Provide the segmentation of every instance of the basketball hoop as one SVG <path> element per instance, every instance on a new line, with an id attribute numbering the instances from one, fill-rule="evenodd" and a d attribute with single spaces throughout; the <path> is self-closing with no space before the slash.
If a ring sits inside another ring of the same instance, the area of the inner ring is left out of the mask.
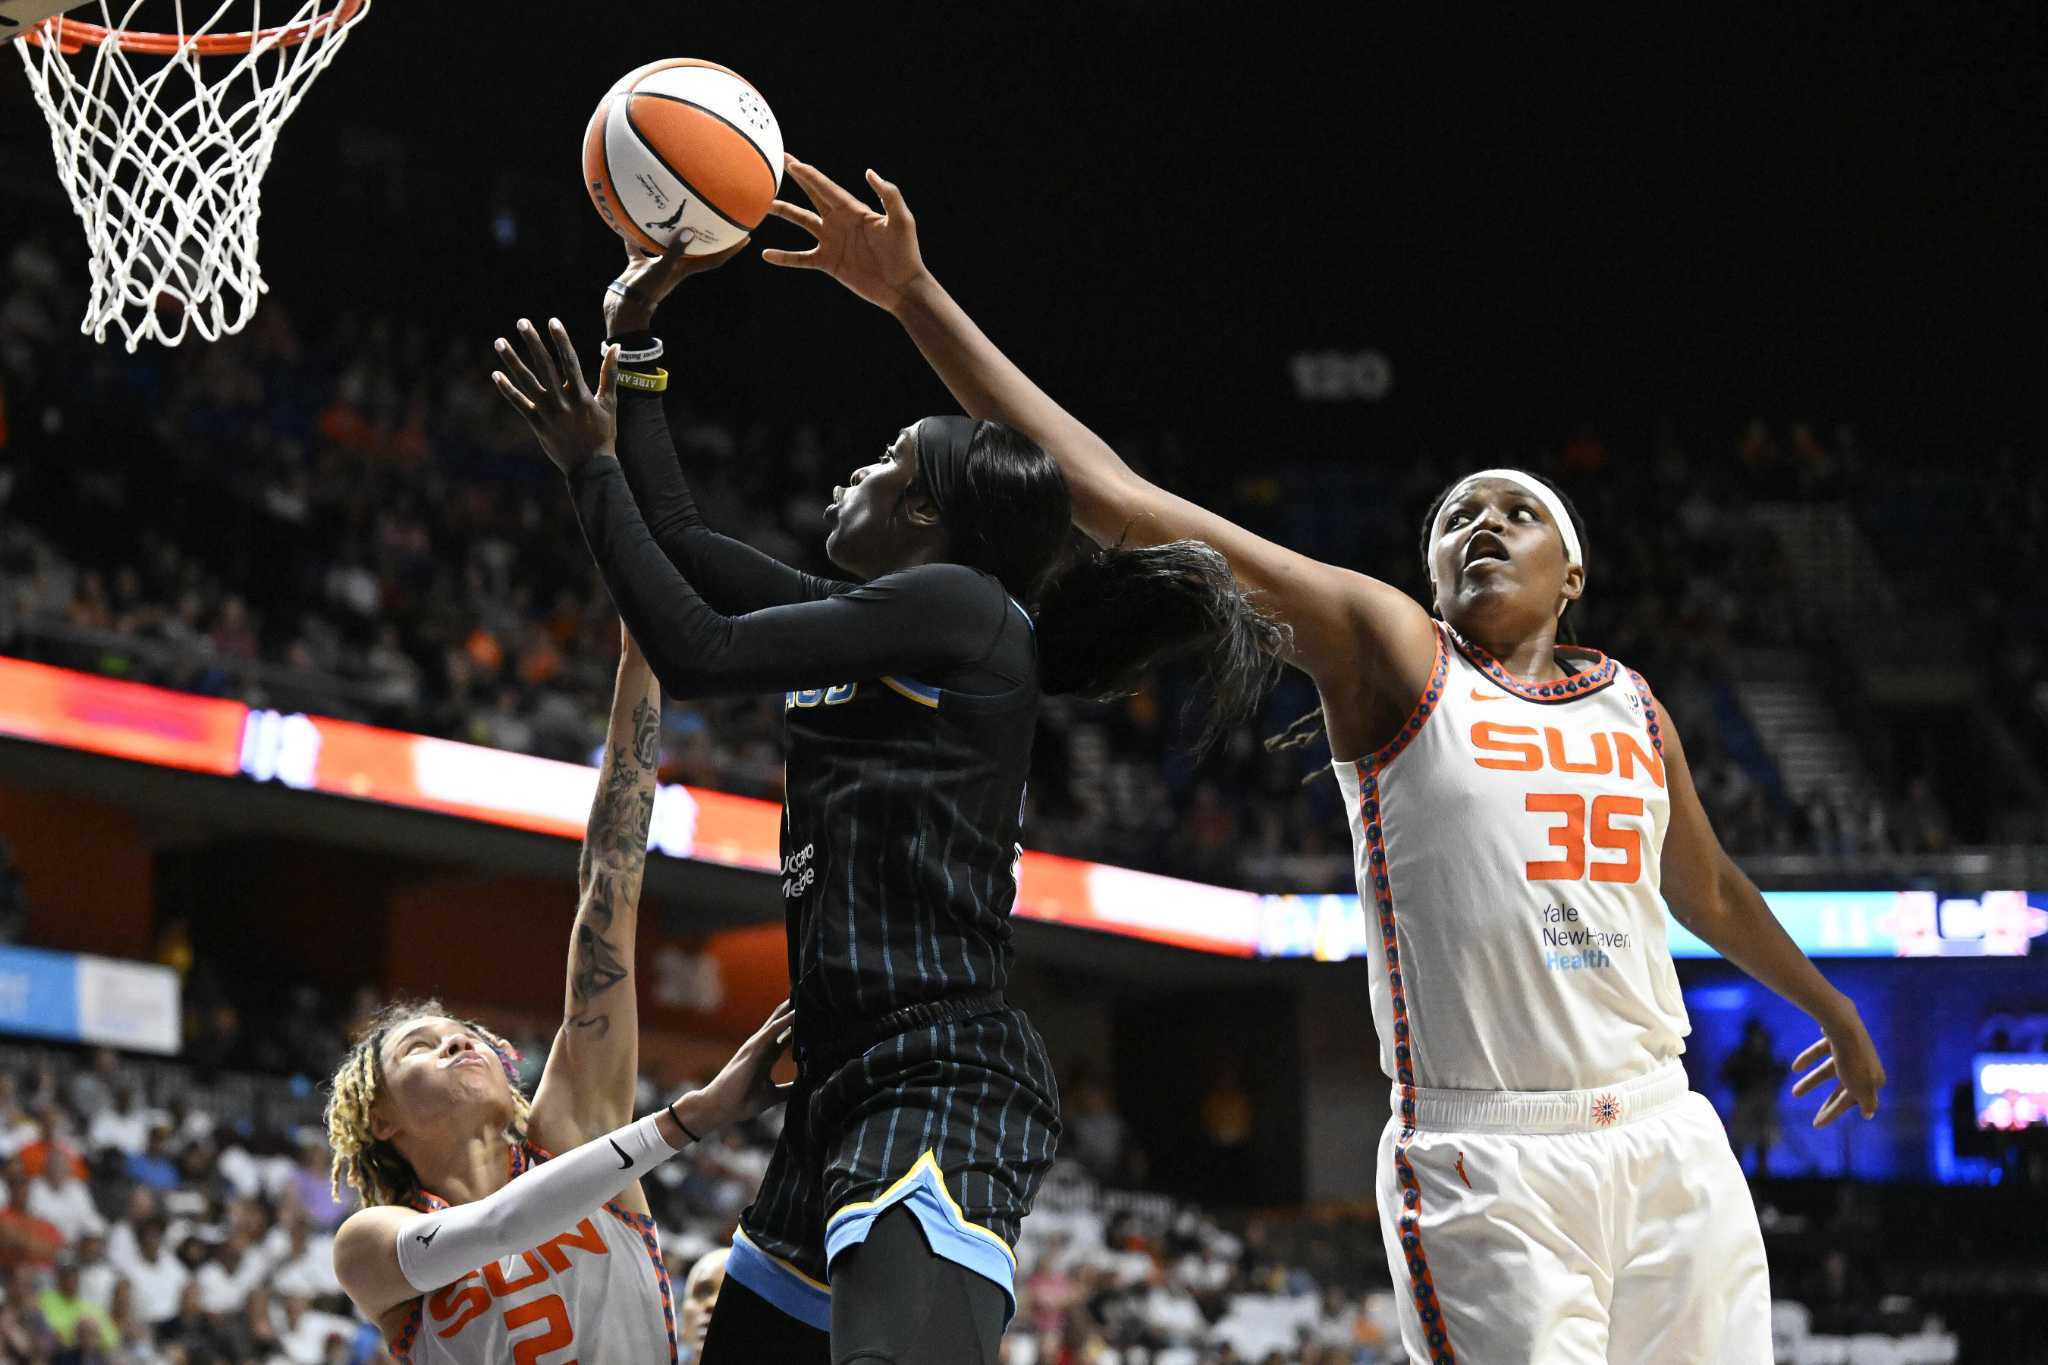
<path id="1" fill-rule="evenodd" d="M 132 354 L 145 337 L 175 347 L 191 331 L 210 342 L 245 327 L 266 289 L 257 259 L 261 182 L 285 121 L 370 7 L 370 0 L 283 0 L 269 8 L 290 18 L 272 27 L 261 23 L 266 0 L 219 0 L 204 21 L 188 25 L 186 0 L 172 0 L 176 32 L 143 31 L 129 24 L 148 0 L 96 0 L 104 24 L 50 17 L 16 39 L 37 102 L 48 119 L 59 176 L 86 230 L 91 256 L 91 296 L 81 329 L 104 343 L 109 327 L 119 327 Z M 238 8 L 252 20 L 243 31 L 218 31 Z"/>

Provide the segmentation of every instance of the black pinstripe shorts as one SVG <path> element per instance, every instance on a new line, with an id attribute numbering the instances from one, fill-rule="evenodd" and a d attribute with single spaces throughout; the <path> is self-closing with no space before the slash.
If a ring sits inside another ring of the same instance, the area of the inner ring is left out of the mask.
<path id="1" fill-rule="evenodd" d="M 934 1251 L 998 1282 L 1014 1301 L 1014 1243 L 1055 1152 L 1061 1128 L 1057 1087 L 1042 1039 L 1023 1013 L 994 996 L 900 1010 L 856 1039 L 879 1038 L 857 1053 L 828 1047 L 808 1048 L 788 1105 L 784 1128 L 754 1203 L 743 1213 L 731 1271 L 777 1305 L 808 1320 L 820 1310 L 832 1257 L 863 1238 L 876 1216 L 900 1202 L 916 1214 Z"/>

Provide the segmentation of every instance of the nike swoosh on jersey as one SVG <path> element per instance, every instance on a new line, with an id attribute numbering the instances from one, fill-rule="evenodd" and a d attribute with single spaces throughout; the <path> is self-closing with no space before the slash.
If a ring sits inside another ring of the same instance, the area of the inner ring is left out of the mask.
<path id="1" fill-rule="evenodd" d="M 1471 700 L 1481 702 L 1489 702 L 1504 699 L 1506 694 L 1498 693 L 1487 693 L 1475 688 L 1470 691 Z"/>
<path id="2" fill-rule="evenodd" d="M 623 1150 L 615 1140 L 607 1139 L 614 1150 L 621 1158 L 621 1169 L 630 1169 L 634 1163 L 632 1159 Z"/>

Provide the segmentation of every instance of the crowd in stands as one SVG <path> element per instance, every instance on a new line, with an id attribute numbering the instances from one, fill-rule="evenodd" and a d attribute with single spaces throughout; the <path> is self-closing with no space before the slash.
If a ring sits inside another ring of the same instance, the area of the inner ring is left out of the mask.
<path id="1" fill-rule="evenodd" d="M 311 331 L 273 298 L 240 337 L 130 357 L 77 335 L 78 285 L 56 250 L 32 235 L 16 243 L 0 271 L 0 651 L 174 687 L 585 762 L 600 743 L 618 627 L 556 480 L 464 341 L 424 325 L 346 313 Z M 1696 780 L 1730 851 L 1855 853 L 1942 847 L 1946 821 L 1926 790 L 1895 782 L 1858 796 L 1785 791 L 1730 697 L 1725 664 L 1735 645 L 1795 643 L 1802 621 L 1784 602 L 1777 544 L 1741 513 L 1747 499 L 1825 492 L 1862 458 L 1856 434 L 1752 424 L 1733 441 L 1693 446 L 1671 434 L 1627 450 L 1583 432 L 1554 450 L 1508 451 L 1501 458 L 1555 475 L 1584 511 L 1594 575 L 1580 626 L 1586 638 L 1647 674 L 1685 738 Z M 1322 745 L 1273 754 L 1261 743 L 1316 703 L 1304 679 L 1289 677 L 1260 716 L 1197 765 L 1177 745 L 1189 696 L 1170 670 L 1137 695 L 1111 705 L 1055 700 L 1044 710 L 1028 826 L 1040 848 L 1270 890 L 1348 890 L 1349 854 L 1334 782 L 1303 781 L 1328 754 Z M 1140 430 L 1118 441 L 1127 458 L 1299 549 L 1417 588 L 1416 522 L 1431 496 L 1478 457 L 1425 452 L 1364 476 L 1332 462 L 1218 482 L 1172 433 Z M 864 435 L 780 420 L 745 422 L 682 399 L 673 406 L 675 434 L 710 524 L 786 559 L 822 571 L 821 507 Z M 779 698 L 750 696 L 669 707 L 664 777 L 774 799 L 781 783 Z M 1355 517 L 1357 506 L 1400 509 L 1400 516 Z"/>
<path id="2" fill-rule="evenodd" d="M 142 1365 L 357 1365 L 391 1360 L 386 1346 L 341 1294 L 331 1265 L 332 1235 L 352 1206 L 331 1196 L 319 1089 L 300 1076 L 207 1075 L 188 1064 L 0 1044 L 0 1361 Z M 1017 1312 L 1003 1346 L 1006 1365 L 1386 1365 L 1401 1360 L 1394 1296 L 1371 1211 L 1347 1208 L 1329 1216 L 1212 1214 L 1163 1194 L 1136 1192 L 1099 1179 L 1085 1152 L 1061 1154 L 1018 1243 Z M 1804 1238 L 1797 1256 L 1773 1251 L 1783 1360 L 1839 1361 L 1851 1335 L 1891 1343 L 1876 1361 L 1954 1361 L 1956 1344 L 1856 1248 L 1878 1226 L 1870 1203 L 1842 1194 L 1816 1250 L 1817 1221 L 1764 1206 L 1766 1227 Z M 763 1175 L 778 1120 L 774 1114 L 686 1150 L 645 1184 L 678 1298 L 694 1263 L 725 1243 Z M 649 1109 L 688 1082 L 643 1075 L 639 1108 Z M 546 1043 L 523 1039 L 524 1066 L 537 1072 Z"/>

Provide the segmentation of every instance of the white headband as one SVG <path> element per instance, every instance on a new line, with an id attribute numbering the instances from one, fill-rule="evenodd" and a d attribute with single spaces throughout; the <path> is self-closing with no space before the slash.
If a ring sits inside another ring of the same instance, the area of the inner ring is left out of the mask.
<path id="1" fill-rule="evenodd" d="M 1562 538 L 1567 564 L 1583 566 L 1583 553 L 1573 521 L 1555 491 L 1536 479 L 1520 471 L 1507 468 L 1498 468 L 1480 471 L 1463 479 L 1443 501 L 1449 504 L 1463 488 L 1479 480 L 1492 479 L 1508 482 L 1524 490 L 1548 510 Z"/>

